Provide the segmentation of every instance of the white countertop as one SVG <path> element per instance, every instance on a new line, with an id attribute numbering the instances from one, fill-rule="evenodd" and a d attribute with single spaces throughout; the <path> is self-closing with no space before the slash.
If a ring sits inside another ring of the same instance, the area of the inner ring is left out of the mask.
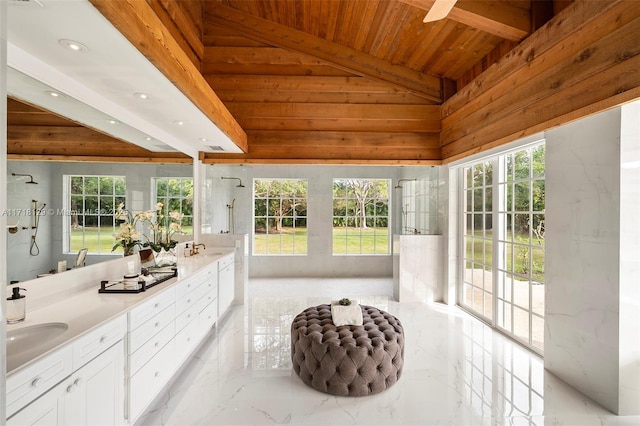
<path id="1" fill-rule="evenodd" d="M 7 355 L 7 376 L 13 374 L 37 360 L 97 327 L 127 312 L 149 298 L 173 287 L 181 280 L 194 274 L 204 267 L 234 253 L 234 248 L 225 247 L 211 249 L 189 258 L 178 257 L 178 276 L 155 286 L 141 293 L 98 293 L 99 279 L 109 279 L 114 277 L 100 277 L 94 287 L 77 292 L 63 299 L 31 311 L 27 301 L 27 313 L 25 321 L 15 324 L 7 324 L 7 332 L 35 325 L 55 322 L 68 324 L 68 328 L 65 332 L 48 342 L 47 347 L 24 352 L 14 356 Z"/>

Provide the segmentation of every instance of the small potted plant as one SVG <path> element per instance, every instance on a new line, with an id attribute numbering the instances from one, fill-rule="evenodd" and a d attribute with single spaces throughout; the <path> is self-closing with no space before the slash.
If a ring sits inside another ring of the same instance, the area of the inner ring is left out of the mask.
<path id="1" fill-rule="evenodd" d="M 347 306 L 351 305 L 351 300 L 347 298 L 343 298 L 338 301 L 339 305 L 343 306 Z"/>

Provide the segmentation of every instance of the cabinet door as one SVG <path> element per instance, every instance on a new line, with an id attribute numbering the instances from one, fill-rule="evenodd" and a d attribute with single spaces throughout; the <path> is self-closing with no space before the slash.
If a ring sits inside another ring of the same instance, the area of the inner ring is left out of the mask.
<path id="1" fill-rule="evenodd" d="M 124 374 L 123 370 L 124 354 L 124 347 L 121 341 L 87 364 L 64 381 L 64 425 L 120 425 L 124 423 Z"/>
<path id="2" fill-rule="evenodd" d="M 63 418 L 64 390 L 62 386 L 58 385 L 46 393 L 29 405 L 7 420 L 7 425 L 10 426 L 61 425 L 63 424 Z"/>
<path id="3" fill-rule="evenodd" d="M 221 318 L 233 302 L 235 290 L 234 287 L 234 265 L 230 264 L 219 271 L 218 282 L 218 314 Z"/>

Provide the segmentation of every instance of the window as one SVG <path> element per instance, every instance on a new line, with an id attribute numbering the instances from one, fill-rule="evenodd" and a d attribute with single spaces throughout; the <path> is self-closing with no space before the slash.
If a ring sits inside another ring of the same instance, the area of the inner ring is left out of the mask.
<path id="1" fill-rule="evenodd" d="M 500 155 L 465 167 L 462 171 L 463 217 L 462 246 L 464 247 L 460 304 L 489 322 L 537 351 L 543 351 L 544 321 L 544 301 L 545 175 L 545 144 L 538 144 Z"/>
<path id="2" fill-rule="evenodd" d="M 333 179 L 333 255 L 342 255 L 390 254 L 389 221 L 389 195 L 390 181 L 386 179 Z"/>
<path id="3" fill-rule="evenodd" d="M 155 203 L 162 203 L 165 216 L 170 212 L 178 212 L 183 215 L 182 226 L 184 234 L 193 234 L 193 178 L 189 177 L 158 177 L 153 179 L 154 183 L 155 197 Z M 155 211 L 155 205 L 150 208 Z"/>
<path id="4" fill-rule="evenodd" d="M 307 192 L 308 184 L 307 180 L 297 179 L 254 179 L 254 220 L 253 253 L 257 255 L 305 255 L 307 251 Z"/>
<path id="5" fill-rule="evenodd" d="M 64 207 L 71 213 L 65 227 L 68 236 L 66 240 L 67 252 L 76 253 L 83 248 L 87 248 L 89 253 L 96 254 L 101 254 L 111 253 L 115 241 L 114 236 L 116 230 L 114 215 L 118 205 L 125 202 L 126 192 L 126 186 L 125 177 L 119 176 L 74 176 L 64 175 L 65 185 L 69 196 L 65 198 L 65 202 L 69 204 Z"/>

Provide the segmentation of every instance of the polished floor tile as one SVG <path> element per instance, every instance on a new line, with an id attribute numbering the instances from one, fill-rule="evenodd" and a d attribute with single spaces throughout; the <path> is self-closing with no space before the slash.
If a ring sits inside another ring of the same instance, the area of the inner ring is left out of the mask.
<path id="1" fill-rule="evenodd" d="M 376 279 L 287 279 L 283 280 L 251 280 L 247 305 L 234 307 L 211 334 L 191 360 L 139 421 L 139 425 L 261 425 L 284 424 L 307 425 L 601 425 L 640 425 L 640 417 L 617 417 L 544 370 L 542 359 L 457 308 L 439 304 L 401 304 L 392 300 L 392 280 Z M 374 306 L 393 314 L 401 320 L 405 331 L 405 361 L 402 376 L 394 386 L 379 394 L 365 397 L 338 397 L 322 393 L 304 385 L 292 370 L 290 355 L 290 328 L 293 318 L 305 308 L 343 297 L 356 298 L 359 303 Z"/>

